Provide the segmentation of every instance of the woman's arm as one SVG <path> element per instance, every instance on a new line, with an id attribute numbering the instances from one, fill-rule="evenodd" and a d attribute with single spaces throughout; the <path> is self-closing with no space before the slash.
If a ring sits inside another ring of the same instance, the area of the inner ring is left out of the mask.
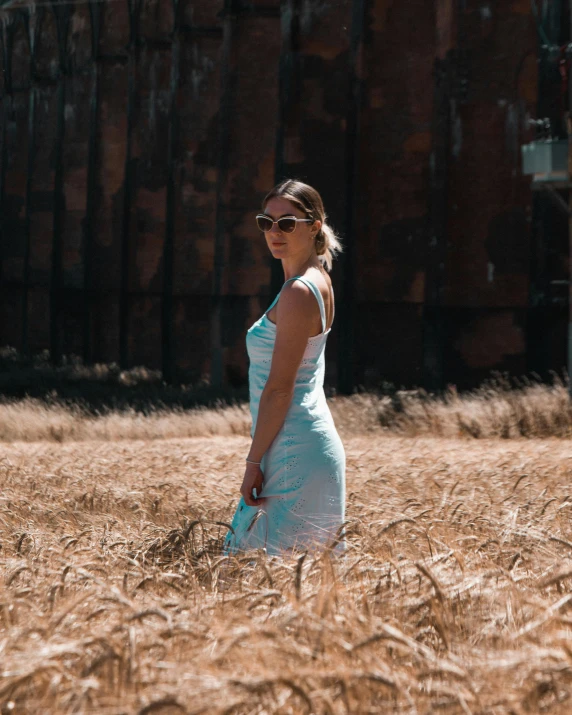
<path id="1" fill-rule="evenodd" d="M 308 339 L 315 330 L 316 322 L 320 320 L 318 303 L 308 287 L 301 282 L 293 281 L 283 288 L 277 308 L 276 336 L 270 372 L 261 396 L 256 427 L 248 457 L 250 461 L 260 462 L 282 426 L 292 400 L 296 376 L 307 345 Z M 260 485 L 259 468 L 254 465 L 247 465 L 244 482 L 241 491 L 247 504 L 255 505 L 259 502 L 251 497 L 252 487 L 256 486 L 258 492 Z"/>
<path id="2" fill-rule="evenodd" d="M 309 339 L 319 318 L 319 308 L 315 298 L 308 287 L 301 282 L 293 281 L 283 288 L 277 307 L 276 335 L 270 372 L 261 396 L 256 427 L 248 459 L 259 461 L 268 449 L 282 426 L 292 399 L 296 376 Z"/>

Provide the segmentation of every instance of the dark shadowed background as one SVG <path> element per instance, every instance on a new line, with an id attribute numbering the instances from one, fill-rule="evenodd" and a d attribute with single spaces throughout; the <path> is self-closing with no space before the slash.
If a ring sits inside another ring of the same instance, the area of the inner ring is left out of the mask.
<path id="1" fill-rule="evenodd" d="M 165 381 L 202 380 L 240 388 L 247 380 L 246 330 L 272 300 L 283 280 L 280 263 L 272 261 L 253 218 L 265 193 L 281 178 L 293 176 L 313 184 L 322 194 L 333 225 L 343 236 L 346 250 L 332 272 L 338 311 L 327 349 L 327 383 L 342 391 L 381 384 L 472 387 L 494 371 L 547 375 L 566 366 L 568 222 L 549 197 L 532 191 L 530 178 L 522 173 L 520 147 L 535 137 L 529 120 L 549 115 L 555 135 L 565 136 L 567 62 L 557 50 L 570 40 L 567 2 L 520 0 L 225 0 L 81 0 L 69 3 L 1 3 L 0 206 L 1 253 L 0 342 L 30 356 L 47 348 L 56 364 L 66 355 L 77 354 L 86 362 L 118 362 L 123 369 L 139 365 L 162 370 Z"/>

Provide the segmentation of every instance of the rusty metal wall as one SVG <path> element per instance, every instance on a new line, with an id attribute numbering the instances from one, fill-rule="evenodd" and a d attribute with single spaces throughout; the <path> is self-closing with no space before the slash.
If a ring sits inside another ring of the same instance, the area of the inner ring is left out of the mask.
<path id="1" fill-rule="evenodd" d="M 328 345 L 327 381 L 344 389 L 387 381 L 405 385 L 475 384 L 493 369 L 524 373 L 527 368 L 526 325 L 531 264 L 531 190 L 519 164 L 519 145 L 531 138 L 526 120 L 535 115 L 537 99 L 537 40 L 528 0 L 501 0 L 496 3 L 448 0 L 187 0 L 96 0 L 59 6 L 12 4 L 0 7 L 2 77 L 0 126 L 1 282 L 0 342 L 30 353 L 49 348 L 56 362 L 62 354 L 77 353 L 88 362 L 115 361 L 126 367 L 142 364 L 162 369 L 167 378 L 243 384 L 246 379 L 245 331 L 272 299 L 282 280 L 279 264 L 273 265 L 252 218 L 267 190 L 282 176 L 298 176 L 320 189 L 334 227 L 344 235 L 346 251 L 333 272 L 339 314 Z"/>

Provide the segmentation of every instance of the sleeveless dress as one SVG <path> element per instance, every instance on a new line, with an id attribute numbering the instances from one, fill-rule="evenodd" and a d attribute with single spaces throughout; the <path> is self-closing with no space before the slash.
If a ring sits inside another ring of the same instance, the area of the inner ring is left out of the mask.
<path id="1" fill-rule="evenodd" d="M 310 337 L 296 377 L 292 401 L 282 426 L 261 461 L 264 483 L 259 497 L 265 499 L 262 505 L 255 507 L 247 506 L 241 497 L 224 544 L 224 553 L 232 553 L 263 548 L 270 554 L 278 554 L 288 549 L 306 549 L 331 543 L 343 524 L 345 515 L 345 452 L 327 403 L 323 387 L 325 368 L 325 345 L 331 328 L 326 331 L 326 316 L 324 302 L 320 291 L 313 281 L 303 276 L 295 276 L 284 283 L 299 279 L 310 289 L 318 301 L 323 331 L 319 335 Z M 251 438 L 255 431 L 261 394 L 269 375 L 277 326 L 266 316 L 279 299 L 280 291 L 266 312 L 248 329 L 246 342 L 249 359 L 249 391 L 252 422 Z M 335 550 L 344 551 L 343 535 Z"/>

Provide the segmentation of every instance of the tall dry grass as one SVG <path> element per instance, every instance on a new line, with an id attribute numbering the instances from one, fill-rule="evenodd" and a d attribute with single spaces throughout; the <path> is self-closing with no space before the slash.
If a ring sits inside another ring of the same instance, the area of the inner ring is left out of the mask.
<path id="1" fill-rule="evenodd" d="M 528 381 L 515 384 L 505 378 L 497 377 L 476 390 L 460 394 L 453 388 L 448 389 L 443 396 L 434 397 L 422 391 L 398 391 L 391 397 L 381 398 L 379 405 L 379 420 L 381 425 L 389 430 L 413 436 L 423 434 L 448 437 L 490 438 L 495 437 L 504 439 L 521 438 L 572 437 L 572 402 L 569 396 L 567 382 L 557 379 L 550 385 Z"/>
<path id="2" fill-rule="evenodd" d="M 340 396 L 330 397 L 328 403 L 338 429 L 343 436 L 384 432 L 411 436 L 430 435 L 455 438 L 572 438 L 572 403 L 569 398 L 566 384 L 557 381 L 553 385 L 533 384 L 517 388 L 498 382 L 462 395 L 451 389 L 442 396 L 432 396 L 420 391 L 396 391 L 391 396 L 364 392 L 347 397 Z M 179 438 L 218 435 L 249 435 L 251 422 L 247 402 L 224 403 L 221 399 L 216 407 L 194 406 L 186 409 L 179 405 L 169 407 L 159 402 L 157 406 L 92 409 L 80 402 L 68 402 L 53 396 L 48 400 L 30 397 L 22 399 L 4 398 L 0 406 L 0 441 L 59 441 L 156 439 Z"/>
<path id="3" fill-rule="evenodd" d="M 161 440 L 3 444 L 0 449 L 0 553 L 2 591 L 0 601 L 0 706 L 5 713 L 215 713 L 220 714 L 297 713 L 569 713 L 572 709 L 572 456 L 566 440 L 472 440 L 394 437 L 379 433 L 346 439 L 348 494 L 348 551 L 341 560 L 324 553 L 271 558 L 258 554 L 229 559 L 220 554 L 220 544 L 236 502 L 248 437 L 224 437 Z"/>
<path id="4" fill-rule="evenodd" d="M 131 408 L 103 411 L 99 414 L 91 414 L 75 404 L 67 405 L 59 403 L 51 404 L 37 398 L 26 398 L 22 400 L 12 400 L 0 404 L 0 441 L 8 442 L 19 441 L 35 442 L 45 440 L 59 442 L 95 440 L 102 441 L 164 439 L 216 435 L 249 435 L 251 421 L 248 405 L 225 406 L 210 409 L 203 406 L 186 411 L 179 407 L 168 409 L 155 409 L 145 413 Z"/>

